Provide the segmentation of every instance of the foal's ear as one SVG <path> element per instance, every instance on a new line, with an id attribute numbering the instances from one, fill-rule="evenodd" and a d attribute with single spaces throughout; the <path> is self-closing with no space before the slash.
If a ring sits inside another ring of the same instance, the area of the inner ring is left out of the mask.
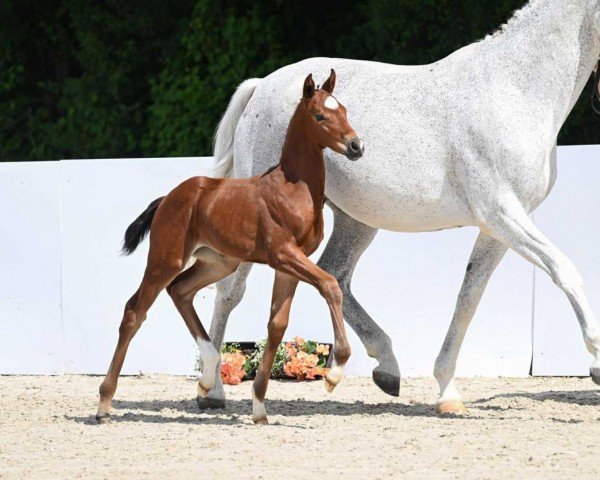
<path id="1" fill-rule="evenodd" d="M 335 87 L 336 79 L 336 74 L 334 69 L 331 69 L 329 78 L 326 80 L 322 87 L 322 90 L 324 90 L 331 94 L 332 94 Z"/>
<path id="2" fill-rule="evenodd" d="M 315 89 L 315 85 L 312 77 L 312 73 L 306 77 L 303 88 L 303 98 L 306 100 L 310 100 L 314 94 Z"/>

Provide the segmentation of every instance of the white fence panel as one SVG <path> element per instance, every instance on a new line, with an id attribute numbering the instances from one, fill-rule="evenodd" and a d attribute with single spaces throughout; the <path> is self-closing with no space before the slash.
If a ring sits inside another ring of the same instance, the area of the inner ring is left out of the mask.
<path id="1" fill-rule="evenodd" d="M 472 246 L 477 235 L 476 229 L 470 228 L 423 234 L 396 234 L 381 232 L 356 269 L 354 291 L 365 307 L 393 339 L 395 351 L 403 374 L 410 376 L 432 374 L 434 362 L 449 326 Z M 494 274 L 468 332 L 458 361 L 457 374 L 461 376 L 523 376 L 528 374 L 531 362 L 532 267 L 510 252 Z"/>
<path id="2" fill-rule="evenodd" d="M 452 317 L 455 303 L 476 233 L 474 228 L 424 234 L 400 234 L 380 232 L 359 263 L 354 277 L 353 292 L 369 313 L 392 338 L 403 376 L 432 375 L 434 361 Z M 484 375 L 526 376 L 531 367 L 533 276 L 533 267 L 511 251 L 496 271 L 468 333 L 458 366 L 458 375 Z M 273 273 L 265 266 L 255 266 L 248 279 L 246 295 L 231 317 L 226 335 L 227 341 L 265 338 Z M 327 307 L 314 288 L 301 284 L 293 305 L 287 337 L 297 334 L 322 341 L 332 341 L 332 327 Z M 364 348 L 354 333 L 350 331 L 352 354 L 347 370 L 348 375 L 369 375 L 376 362 L 368 357 Z M 333 223 L 330 210 L 326 209 L 327 240 Z M 326 241 L 312 258 L 318 259 Z"/>
<path id="3" fill-rule="evenodd" d="M 600 229 L 600 190 L 597 185 L 600 180 L 600 146 L 595 146 L 559 147 L 558 164 L 558 180 L 552 193 L 535 214 L 536 224 L 577 266 L 584 279 L 586 292 L 593 311 L 600 314 L 600 251 L 599 247 Z M 534 353 L 533 374 L 538 375 L 588 375 L 592 359 L 585 347 L 575 315 L 567 298 L 552 282 L 544 272 L 536 270 L 536 282 L 534 332 Z"/>
<path id="4" fill-rule="evenodd" d="M 114 346 L 123 305 L 138 286 L 147 251 L 147 242 L 130 258 L 118 256 L 119 243 L 127 225 L 154 199 L 170 189 L 182 179 L 197 173 L 202 162 L 195 159 L 155 159 L 151 160 L 115 160 L 63 162 L 64 308 L 68 372 L 103 373 Z M 381 232 L 359 265 L 354 285 L 356 296 L 391 335 L 405 375 L 429 375 L 451 317 L 456 297 L 476 231 L 470 229 L 419 235 L 403 235 Z M 459 372 L 466 375 L 526 375 L 529 370 L 531 353 L 532 268 L 520 259 L 509 256 L 492 281 L 472 329 L 467 338 Z M 194 346 L 169 299 L 163 294 L 150 312 L 148 319 L 132 344 L 125 366 L 127 372 L 147 371 L 189 373 L 195 354 Z M 273 274 L 269 268 L 257 265 L 249 277 L 247 295 L 231 317 L 226 336 L 226 340 L 253 340 L 265 337 Z M 287 336 L 299 335 L 324 341 L 332 341 L 332 326 L 325 303 L 313 288 L 301 285 L 294 304 Z M 374 363 L 352 333 L 353 356 L 347 370 L 350 375 L 369 375 Z M 212 314 L 214 290 L 209 290 L 195 302 L 207 327 Z M 327 211 L 327 234 L 332 226 L 331 213 Z M 312 258 L 317 259 L 325 244 Z"/>
<path id="5" fill-rule="evenodd" d="M 1 374 L 54 374 L 62 372 L 61 278 L 60 255 L 60 162 L 23 162 L 19 163 L 0 163 L 0 370 Z"/>
<path id="6" fill-rule="evenodd" d="M 3 240 L 0 282 L 0 373 L 105 373 L 115 345 L 123 307 L 141 280 L 148 245 L 145 241 L 130 258 L 118 254 L 124 230 L 149 203 L 187 177 L 207 171 L 213 161 L 208 158 L 169 158 L 20 163 L 0 163 L 0 234 Z M 467 260 L 477 232 L 473 228 L 426 234 L 397 234 L 381 231 L 358 265 L 353 286 L 354 294 L 376 321 L 390 334 L 404 375 L 429 375 L 451 318 Z M 465 341 L 458 367 L 458 375 L 527 375 L 533 349 L 533 373 L 539 375 L 586 375 L 590 361 L 570 304 L 543 272 L 537 271 L 534 296 L 532 266 L 510 251 L 492 278 Z M 535 222 L 580 268 L 593 311 L 599 311 L 600 273 L 597 244 L 600 222 L 597 210 L 600 200 L 596 180 L 600 178 L 599 147 L 559 147 L 559 177 L 554 191 L 536 213 Z M 123 373 L 143 371 L 191 373 L 196 355 L 195 345 L 169 298 L 162 293 L 131 346 Z M 246 296 L 233 315 L 225 338 L 229 340 L 252 340 L 265 337 L 273 273 L 265 266 L 256 266 L 249 278 Z M 288 337 L 296 334 L 324 341 L 332 341 L 331 321 L 323 300 L 311 287 L 301 285 L 293 308 Z M 351 331 L 353 351 L 348 374 L 369 375 L 374 363 Z M 208 289 L 195 301 L 205 326 L 210 325 L 215 290 Z M 327 209 L 326 222 L 328 233 L 333 222 Z M 532 339 L 532 313 L 535 309 L 535 326 Z"/>
<path id="7" fill-rule="evenodd" d="M 65 334 L 66 371 L 70 373 L 106 373 L 118 336 L 118 330 L 125 303 L 138 288 L 144 270 L 148 246 L 147 240 L 140 245 L 139 250 L 129 257 L 120 255 L 121 240 L 128 225 L 155 199 L 167 193 L 179 183 L 213 164 L 210 158 L 171 158 L 167 159 L 133 159 L 64 161 L 62 181 L 63 203 L 63 311 Z M 193 371 L 196 352 L 195 344 L 183 322 L 167 294 L 163 291 L 149 313 L 146 321 L 132 342 L 123 369 L 123 373 L 154 372 L 185 374 Z M 210 321 L 207 310 L 212 308 L 214 290 L 206 290 L 197 300 L 203 320 Z"/>

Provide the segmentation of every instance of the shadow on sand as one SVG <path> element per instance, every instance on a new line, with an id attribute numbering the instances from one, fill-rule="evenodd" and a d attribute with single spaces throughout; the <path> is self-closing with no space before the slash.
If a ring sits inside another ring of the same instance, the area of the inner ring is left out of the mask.
<path id="1" fill-rule="evenodd" d="M 200 411 L 194 400 L 175 400 L 158 399 L 146 401 L 114 400 L 111 422 L 133 422 L 203 424 L 214 424 L 231 425 L 243 423 L 251 423 L 252 404 L 250 399 L 238 400 L 227 400 L 225 409 L 207 410 Z M 317 415 L 333 416 L 378 415 L 390 414 L 402 417 L 436 417 L 434 405 L 422 403 L 382 403 L 370 404 L 358 401 L 352 403 L 328 400 L 320 401 L 311 401 L 303 399 L 289 400 L 267 399 L 266 406 L 270 418 L 279 415 L 286 417 L 293 417 Z M 97 424 L 93 415 L 83 417 L 77 417 L 65 416 L 66 419 L 87 424 Z M 173 411 L 181 412 L 186 415 L 172 416 Z M 468 415 L 467 419 L 472 420 L 480 418 L 474 415 Z M 160 413 L 165 410 L 171 411 L 169 416 Z"/>
<path id="2" fill-rule="evenodd" d="M 487 403 L 499 399 L 523 398 L 533 400 L 538 402 L 551 401 L 562 403 L 586 406 L 600 406 L 600 389 L 594 390 L 553 391 L 537 392 L 516 392 L 499 394 L 471 402 L 471 405 L 475 406 Z"/>
<path id="3" fill-rule="evenodd" d="M 246 424 L 251 423 L 252 404 L 250 399 L 238 400 L 228 400 L 224 409 L 200 411 L 194 400 L 181 400 L 156 399 L 152 400 L 114 400 L 112 422 L 183 423 L 181 424 L 227 425 Z M 313 401 L 302 399 L 289 400 L 267 399 L 266 405 L 270 418 L 279 415 L 286 417 L 302 417 L 314 415 L 339 416 L 369 415 L 373 416 L 390 414 L 400 417 L 437 417 L 434 405 L 427 403 L 400 403 L 391 401 L 387 403 L 344 402 L 327 400 Z M 550 391 L 533 393 L 529 392 L 519 392 L 500 394 L 466 403 L 470 413 L 462 417 L 448 416 L 443 419 L 456 419 L 472 421 L 485 419 L 476 412 L 494 411 L 527 410 L 519 407 L 492 405 L 488 404 L 498 399 L 523 398 L 539 402 L 552 401 L 577 405 L 600 406 L 600 390 L 588 391 Z M 66 419 L 81 423 L 93 425 L 97 424 L 93 415 L 82 417 L 64 415 Z M 180 416 L 173 416 L 172 412 L 181 412 Z M 294 428 L 306 428 L 301 425 Z M 276 421 L 271 424 L 278 426 Z M 162 414 L 166 409 L 168 414 Z"/>

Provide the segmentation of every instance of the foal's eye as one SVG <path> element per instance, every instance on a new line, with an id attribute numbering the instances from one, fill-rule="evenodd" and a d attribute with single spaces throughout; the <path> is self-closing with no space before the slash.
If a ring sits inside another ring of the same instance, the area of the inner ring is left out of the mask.
<path id="1" fill-rule="evenodd" d="M 316 120 L 320 122 L 321 121 L 325 120 L 325 119 L 324 115 L 320 114 L 321 113 L 315 115 Z"/>

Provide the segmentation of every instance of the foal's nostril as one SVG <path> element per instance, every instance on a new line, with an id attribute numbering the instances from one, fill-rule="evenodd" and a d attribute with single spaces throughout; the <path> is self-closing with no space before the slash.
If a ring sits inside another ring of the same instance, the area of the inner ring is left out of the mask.
<path id="1" fill-rule="evenodd" d="M 353 138 L 345 141 L 346 149 L 345 153 L 346 157 L 352 160 L 356 160 L 362 156 L 364 151 L 364 142 L 358 137 L 356 136 Z"/>

